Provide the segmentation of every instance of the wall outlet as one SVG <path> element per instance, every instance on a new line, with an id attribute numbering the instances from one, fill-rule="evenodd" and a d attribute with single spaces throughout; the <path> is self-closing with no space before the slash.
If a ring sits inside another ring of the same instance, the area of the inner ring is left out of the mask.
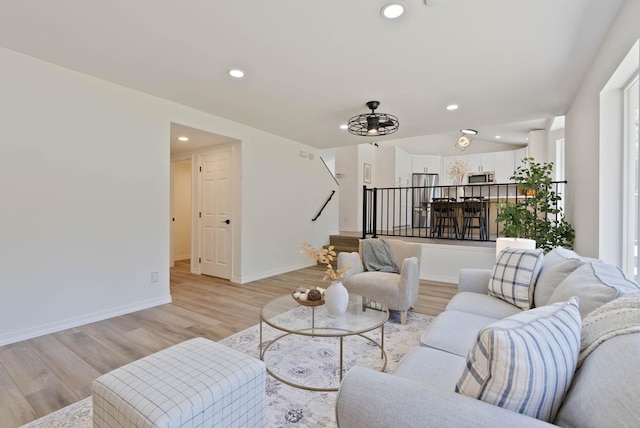
<path id="1" fill-rule="evenodd" d="M 159 281 L 158 272 L 151 272 L 151 283 L 158 283 Z"/>

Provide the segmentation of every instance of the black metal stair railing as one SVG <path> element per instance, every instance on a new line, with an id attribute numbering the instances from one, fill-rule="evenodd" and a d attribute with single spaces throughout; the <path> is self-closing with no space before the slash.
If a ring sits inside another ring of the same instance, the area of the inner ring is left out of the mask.
<path id="1" fill-rule="evenodd" d="M 518 201 L 528 196 L 521 193 L 516 183 L 501 184 L 463 185 L 413 187 L 368 188 L 363 185 L 362 228 L 362 238 L 382 236 L 391 236 L 476 241 L 495 241 L 500 234 L 501 225 L 496 221 L 498 204 L 502 201 Z M 562 196 L 566 181 L 553 182 L 555 192 Z M 425 198 L 415 195 L 430 195 Z"/>

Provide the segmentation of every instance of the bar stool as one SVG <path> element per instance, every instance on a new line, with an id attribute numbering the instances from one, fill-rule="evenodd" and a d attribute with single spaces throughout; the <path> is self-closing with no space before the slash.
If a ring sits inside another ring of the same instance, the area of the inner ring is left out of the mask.
<path id="1" fill-rule="evenodd" d="M 456 210 L 455 198 L 434 198 L 432 203 L 431 210 L 433 214 L 435 224 L 431 231 L 431 237 L 441 238 L 446 232 L 446 237 L 456 239 L 458 238 L 459 228 Z"/>
<path id="2" fill-rule="evenodd" d="M 473 239 L 473 229 L 478 229 L 479 233 L 479 239 L 483 241 L 487 240 L 485 211 L 486 203 L 482 198 L 464 198 L 462 205 L 462 213 L 463 221 L 461 239 L 465 239 L 467 234 L 469 235 L 469 239 Z"/>

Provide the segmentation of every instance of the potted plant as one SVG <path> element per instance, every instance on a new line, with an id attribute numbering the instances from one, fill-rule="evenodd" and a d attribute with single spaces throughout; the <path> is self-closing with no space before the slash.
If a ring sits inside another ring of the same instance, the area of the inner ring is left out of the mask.
<path id="1" fill-rule="evenodd" d="M 535 239 L 537 247 L 547 252 L 558 246 L 572 248 L 575 237 L 575 232 L 572 226 L 564 219 L 564 214 L 558 204 L 562 197 L 556 192 L 552 177 L 553 163 L 537 163 L 533 157 L 523 159 L 524 165 L 517 168 L 509 179 L 517 184 L 519 196 L 515 201 L 503 201 L 498 204 L 498 213 L 496 221 L 501 224 L 501 234 L 506 237 L 519 238 Z"/>

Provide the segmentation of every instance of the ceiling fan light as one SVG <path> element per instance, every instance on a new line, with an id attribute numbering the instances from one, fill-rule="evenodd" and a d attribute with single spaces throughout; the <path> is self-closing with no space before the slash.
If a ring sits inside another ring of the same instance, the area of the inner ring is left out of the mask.
<path id="1" fill-rule="evenodd" d="M 463 133 L 459 138 L 456 143 L 455 146 L 456 147 L 462 151 L 464 151 L 470 144 L 473 138 L 468 136 Z"/>
<path id="2" fill-rule="evenodd" d="M 384 113 L 376 113 L 375 110 L 379 105 L 379 101 L 368 101 L 367 106 L 371 109 L 371 113 L 361 114 L 350 118 L 348 122 L 348 131 L 352 134 L 362 136 L 384 136 L 396 132 L 399 126 L 399 122 L 396 116 Z"/>

